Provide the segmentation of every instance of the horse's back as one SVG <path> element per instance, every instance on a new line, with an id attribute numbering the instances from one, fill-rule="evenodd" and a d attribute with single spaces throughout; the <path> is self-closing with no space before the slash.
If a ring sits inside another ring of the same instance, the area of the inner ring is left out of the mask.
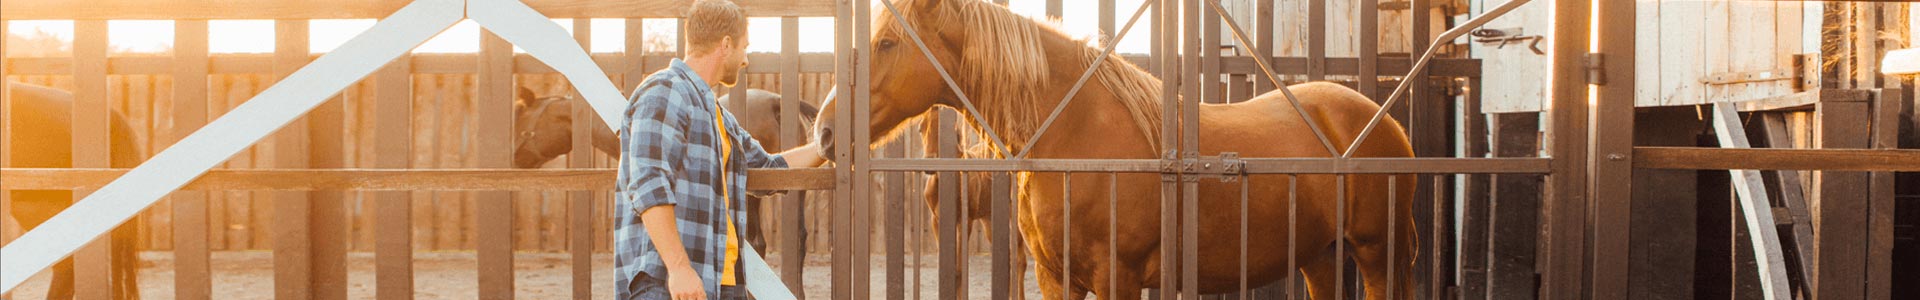
<path id="1" fill-rule="evenodd" d="M 1218 149 L 1218 151 L 1240 151 L 1244 157 L 1323 157 L 1328 156 L 1311 129 L 1282 92 L 1275 90 L 1238 103 L 1204 106 L 1203 112 L 1211 115 L 1203 118 L 1211 123 L 1213 134 L 1231 140 L 1249 141 L 1260 145 L 1251 145 L 1237 149 Z M 1344 150 L 1381 108 L 1369 98 L 1354 90 L 1338 84 L 1323 82 L 1310 82 L 1288 86 L 1298 102 L 1300 110 L 1305 111 L 1338 150 Z M 1356 157 L 1396 157 L 1411 156 L 1411 149 L 1398 122 L 1389 117 L 1383 120 Z M 1294 145 L 1287 147 L 1273 147 L 1274 144 Z M 1242 143 L 1226 143 L 1230 146 Z"/>

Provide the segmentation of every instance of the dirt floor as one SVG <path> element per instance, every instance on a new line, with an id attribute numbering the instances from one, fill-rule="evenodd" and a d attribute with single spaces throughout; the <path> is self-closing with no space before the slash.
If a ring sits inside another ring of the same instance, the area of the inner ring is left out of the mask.
<path id="1" fill-rule="evenodd" d="M 471 252 L 424 252 L 415 254 L 414 273 L 417 299 L 476 299 L 475 259 Z M 272 299 L 273 292 L 271 252 L 217 252 L 212 256 L 213 284 L 217 299 Z M 515 256 L 516 292 L 519 299 L 567 299 L 571 296 L 570 267 L 567 254 L 523 253 Z M 173 299 L 173 258 L 168 252 L 142 253 L 143 266 L 140 275 L 140 288 L 143 299 Z M 374 294 L 373 259 L 372 253 L 353 253 L 349 255 L 348 299 L 372 299 Z M 826 256 L 817 255 L 808 258 L 805 274 L 806 295 L 808 299 L 829 299 L 830 266 Z M 935 297 L 937 256 L 922 256 L 918 265 L 909 258 L 908 277 L 916 265 L 920 271 L 920 297 L 911 297 L 916 288 L 910 285 L 905 288 L 912 299 L 931 299 Z M 988 299 L 990 287 L 989 256 L 975 256 L 970 259 L 969 299 Z M 594 258 L 593 299 L 612 299 L 612 256 L 598 253 Z M 13 292 L 11 300 L 43 299 L 51 274 L 43 271 Z M 873 298 L 884 298 L 885 258 L 876 256 L 873 262 Z M 1029 270 L 1026 282 L 1028 299 L 1039 299 L 1038 290 Z M 769 262 L 778 267 L 780 257 L 769 257 Z"/>

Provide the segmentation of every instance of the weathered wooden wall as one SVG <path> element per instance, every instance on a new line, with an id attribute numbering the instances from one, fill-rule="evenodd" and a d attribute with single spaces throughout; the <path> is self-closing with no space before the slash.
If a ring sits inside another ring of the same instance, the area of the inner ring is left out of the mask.
<path id="1" fill-rule="evenodd" d="M 1638 6 L 1635 62 L 1636 105 L 1641 107 L 1690 105 L 1734 101 L 1750 101 L 1790 95 L 1806 90 L 1795 88 L 1796 55 L 1820 53 L 1822 3 L 1814 1 L 1761 1 L 1706 0 L 1702 1 L 1642 1 Z M 1547 55 L 1530 50 L 1531 40 L 1514 41 L 1503 46 L 1500 42 L 1478 42 L 1481 38 L 1470 36 L 1458 42 L 1471 42 L 1473 57 L 1484 59 L 1484 92 L 1483 110 L 1490 113 L 1541 111 L 1547 98 Z M 1513 38 L 1543 37 L 1540 50 L 1551 44 L 1549 2 L 1533 1 L 1482 28 L 1506 31 Z M 1473 0 L 1473 16 L 1509 0 Z"/>

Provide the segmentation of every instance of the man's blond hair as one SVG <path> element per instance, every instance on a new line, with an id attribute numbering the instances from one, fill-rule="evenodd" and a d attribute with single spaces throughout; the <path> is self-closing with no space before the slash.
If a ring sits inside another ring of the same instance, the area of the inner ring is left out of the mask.
<path id="1" fill-rule="evenodd" d="M 693 3 L 686 16 L 686 40 L 688 53 L 695 55 L 704 55 L 715 49 L 724 37 L 732 37 L 736 46 L 746 42 L 743 40 L 748 24 L 746 16 L 743 10 L 731 1 L 723 0 L 700 0 Z"/>

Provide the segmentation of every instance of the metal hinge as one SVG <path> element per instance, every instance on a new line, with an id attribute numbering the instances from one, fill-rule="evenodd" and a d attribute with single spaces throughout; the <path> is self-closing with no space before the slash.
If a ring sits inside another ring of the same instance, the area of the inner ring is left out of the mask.
<path id="1" fill-rule="evenodd" d="M 1597 53 L 1588 53 L 1584 55 L 1586 72 L 1586 80 L 1588 84 L 1597 85 L 1606 85 L 1605 79 L 1604 58 L 1603 54 Z"/>

